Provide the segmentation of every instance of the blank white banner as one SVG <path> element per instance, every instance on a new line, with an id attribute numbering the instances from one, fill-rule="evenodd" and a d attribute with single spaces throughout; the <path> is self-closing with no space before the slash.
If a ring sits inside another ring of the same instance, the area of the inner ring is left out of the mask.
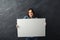
<path id="1" fill-rule="evenodd" d="M 17 24 L 19 27 L 18 26 L 17 31 L 18 37 L 42 37 L 43 36 L 44 38 L 45 34 L 45 30 L 46 22 L 45 23 L 46 19 L 44 18 L 41 18 L 37 19 L 17 19 Z"/>

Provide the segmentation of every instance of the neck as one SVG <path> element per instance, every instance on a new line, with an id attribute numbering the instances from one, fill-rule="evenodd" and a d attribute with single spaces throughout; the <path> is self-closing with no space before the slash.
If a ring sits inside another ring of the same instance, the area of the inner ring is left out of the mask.
<path id="1" fill-rule="evenodd" d="M 29 17 L 32 18 L 34 17 Z"/>

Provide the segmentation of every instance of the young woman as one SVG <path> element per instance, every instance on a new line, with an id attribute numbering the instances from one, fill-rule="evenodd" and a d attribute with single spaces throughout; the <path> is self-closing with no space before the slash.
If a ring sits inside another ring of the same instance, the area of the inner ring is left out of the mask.
<path id="1" fill-rule="evenodd" d="M 27 11 L 27 15 L 23 17 L 25 18 L 23 19 L 28 19 L 37 18 L 35 13 L 33 9 L 31 8 L 30 7 Z M 38 37 L 25 37 L 25 40 L 38 40 Z M 18 28 L 18 25 L 15 26 Z"/>

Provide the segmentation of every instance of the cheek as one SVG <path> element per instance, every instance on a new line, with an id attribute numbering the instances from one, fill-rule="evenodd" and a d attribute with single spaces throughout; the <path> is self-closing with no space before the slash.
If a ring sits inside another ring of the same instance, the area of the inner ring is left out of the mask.
<path id="1" fill-rule="evenodd" d="M 29 13 L 29 17 L 31 14 L 32 13 Z"/>

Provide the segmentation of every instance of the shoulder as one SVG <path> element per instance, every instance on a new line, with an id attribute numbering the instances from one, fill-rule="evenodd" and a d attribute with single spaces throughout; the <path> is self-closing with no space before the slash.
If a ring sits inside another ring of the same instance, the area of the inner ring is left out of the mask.
<path id="1" fill-rule="evenodd" d="M 24 16 L 24 19 L 30 18 L 28 16 Z"/>

